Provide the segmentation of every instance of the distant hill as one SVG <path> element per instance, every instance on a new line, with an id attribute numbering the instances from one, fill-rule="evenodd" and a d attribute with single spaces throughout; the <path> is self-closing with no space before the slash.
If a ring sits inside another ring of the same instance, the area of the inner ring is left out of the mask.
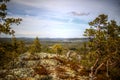
<path id="1" fill-rule="evenodd" d="M 87 38 L 39 38 L 41 42 L 84 42 L 90 40 Z M 18 40 L 22 40 L 26 42 L 31 42 L 35 39 L 33 38 L 21 37 L 22 38 L 17 38 Z M 10 38 L 0 38 L 0 42 L 11 42 L 12 39 Z"/>

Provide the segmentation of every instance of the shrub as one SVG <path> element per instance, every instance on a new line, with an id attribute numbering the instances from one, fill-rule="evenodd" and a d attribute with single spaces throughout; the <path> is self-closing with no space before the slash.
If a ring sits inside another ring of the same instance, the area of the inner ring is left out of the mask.
<path id="1" fill-rule="evenodd" d="M 36 74 L 43 75 L 48 75 L 49 73 L 49 72 L 44 66 L 40 65 L 40 67 L 36 67 L 32 69 L 34 70 Z"/>

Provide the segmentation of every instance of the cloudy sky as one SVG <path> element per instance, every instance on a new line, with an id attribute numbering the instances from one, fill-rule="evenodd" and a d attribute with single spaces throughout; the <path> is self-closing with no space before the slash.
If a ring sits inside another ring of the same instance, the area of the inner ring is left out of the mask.
<path id="1" fill-rule="evenodd" d="M 17 37 L 36 37 L 36 36 L 44 38 L 73 38 L 78 37 L 76 38 L 83 37 L 83 34 L 86 28 L 89 28 L 88 22 L 92 21 L 92 20 L 100 14 L 107 14 L 109 17 L 109 19 L 113 19 L 117 21 L 119 25 L 120 21 L 120 1 L 118 0 L 11 0 L 8 4 L 8 16 L 11 17 L 19 17 L 23 19 L 22 23 L 18 26 L 13 25 L 12 29 L 13 28 L 16 32 L 15 34 L 16 36 Z"/>

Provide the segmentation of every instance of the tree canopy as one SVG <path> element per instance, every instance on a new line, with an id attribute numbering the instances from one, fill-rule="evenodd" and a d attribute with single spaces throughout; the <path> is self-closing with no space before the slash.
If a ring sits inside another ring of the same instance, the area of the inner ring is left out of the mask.
<path id="1" fill-rule="evenodd" d="M 14 35 L 15 32 L 11 27 L 12 24 L 17 24 L 17 25 L 21 23 L 19 22 L 23 20 L 19 18 L 16 19 L 14 18 L 10 18 L 6 15 L 8 15 L 7 12 L 7 7 L 6 3 L 10 1 L 11 0 L 0 0 L 0 35 L 1 33 L 5 34 Z"/>
<path id="2" fill-rule="evenodd" d="M 90 27 L 91 25 L 90 29 L 86 29 L 85 33 L 84 35 L 88 37 L 89 37 L 90 40 L 88 46 L 89 44 L 90 54 L 93 55 L 94 53 L 94 56 L 90 57 L 92 61 L 95 61 L 96 59 L 96 64 L 95 62 L 96 65 L 92 66 L 95 70 L 95 67 L 97 66 L 96 70 L 94 74 L 96 75 L 97 73 L 98 67 L 99 69 L 102 65 L 107 63 L 108 61 L 109 65 L 108 63 L 109 67 L 111 63 L 112 67 L 111 69 L 116 66 L 118 67 L 117 63 L 118 64 L 120 64 L 120 59 L 119 61 L 120 55 L 120 45 L 119 47 L 120 43 L 120 26 L 118 25 L 117 24 L 115 20 L 112 20 L 108 21 L 108 16 L 104 14 L 99 15 L 97 18 L 96 17 L 93 21 L 89 22 Z"/>
<path id="3" fill-rule="evenodd" d="M 61 53 L 63 49 L 63 48 L 61 44 L 54 44 L 52 47 L 53 52 L 57 54 L 61 54 Z"/>
<path id="4" fill-rule="evenodd" d="M 36 53 L 41 52 L 41 45 L 38 37 L 36 37 L 33 42 L 31 46 L 30 45 L 30 50 L 28 50 L 32 53 Z"/>
<path id="5" fill-rule="evenodd" d="M 3 34 L 9 35 L 13 35 L 14 36 L 15 31 L 13 30 L 11 26 L 14 24 L 18 24 L 16 25 L 21 24 L 19 23 L 23 20 L 20 18 L 15 18 L 7 16 L 9 15 L 7 12 L 7 2 L 11 1 L 9 0 L 0 0 L 0 36 Z M 14 39 L 15 42 L 11 44 L 6 42 L 7 43 L 1 42 L 0 43 L 0 68 L 4 67 L 4 65 L 5 65 L 15 58 L 15 55 L 19 55 L 18 54 L 13 52 L 17 49 L 18 45 L 16 45 L 16 40 Z"/>

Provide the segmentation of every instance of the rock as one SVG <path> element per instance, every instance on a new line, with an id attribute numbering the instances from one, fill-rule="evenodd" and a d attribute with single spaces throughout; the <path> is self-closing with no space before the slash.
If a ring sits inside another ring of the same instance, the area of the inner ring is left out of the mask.
<path id="1" fill-rule="evenodd" d="M 25 53 L 21 55 L 16 59 L 14 61 L 10 62 L 8 66 L 8 70 L 0 70 L 0 78 L 1 76 L 0 80 L 87 80 L 88 77 L 87 76 L 83 76 L 82 74 L 82 76 L 79 74 L 83 69 L 78 62 L 73 62 L 69 60 L 67 60 L 65 55 L 60 55 L 45 53 L 42 52 L 40 53 L 31 54 L 27 52 L 28 53 Z"/>
<path id="2" fill-rule="evenodd" d="M 20 78 L 32 77 L 34 73 L 34 70 L 31 68 L 20 68 L 16 69 L 13 69 L 9 72 L 15 76 L 13 77 Z"/>
<path id="3" fill-rule="evenodd" d="M 41 62 L 42 65 L 51 66 L 56 66 L 58 63 L 58 61 L 53 59 L 43 59 Z"/>
<path id="4" fill-rule="evenodd" d="M 4 78 L 7 80 L 15 80 L 15 77 L 12 75 L 8 75 Z"/>
<path id="5" fill-rule="evenodd" d="M 25 60 L 25 61 L 30 59 L 31 54 L 28 52 L 25 53 L 20 55 L 19 60 L 23 60 L 21 61 Z"/>

